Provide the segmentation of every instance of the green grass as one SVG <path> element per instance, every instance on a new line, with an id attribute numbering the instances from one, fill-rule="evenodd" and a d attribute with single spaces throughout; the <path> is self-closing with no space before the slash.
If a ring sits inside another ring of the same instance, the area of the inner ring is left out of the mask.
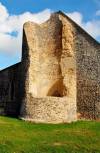
<path id="1" fill-rule="evenodd" d="M 0 117 L 0 153 L 100 153 L 100 122 L 84 121 L 79 121 L 74 123 L 68 124 L 58 124 L 54 125 L 48 124 L 35 124 L 22 121 L 21 120 L 4 117 Z"/>

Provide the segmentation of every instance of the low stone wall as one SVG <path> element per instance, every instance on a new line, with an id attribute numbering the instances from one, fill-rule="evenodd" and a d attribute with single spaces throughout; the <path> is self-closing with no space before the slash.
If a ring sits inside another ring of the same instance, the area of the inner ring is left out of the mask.
<path id="1" fill-rule="evenodd" d="M 28 99 L 27 104 L 24 103 L 25 106 L 23 106 L 21 112 L 22 112 L 21 117 L 22 119 L 32 121 L 38 123 L 38 122 L 45 123 L 64 123 L 74 121 L 76 120 L 76 106 L 74 101 L 73 100 L 73 99 L 66 97 L 52 97 L 36 98 L 32 97 L 32 95 L 27 95 L 29 96 Z"/>
<path id="2" fill-rule="evenodd" d="M 21 75 L 20 71 L 21 73 L 21 63 L 18 63 L 14 65 L 1 71 L 0 72 L 0 115 L 4 115 L 15 116 L 15 117 L 19 116 L 21 101 L 23 94 L 22 95 L 24 86 L 22 87 Z M 24 81 L 24 78 L 23 79 Z"/>

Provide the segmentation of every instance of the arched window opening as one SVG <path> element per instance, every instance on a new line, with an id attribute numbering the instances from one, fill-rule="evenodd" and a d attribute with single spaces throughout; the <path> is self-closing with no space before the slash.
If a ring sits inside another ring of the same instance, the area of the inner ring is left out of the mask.
<path id="1" fill-rule="evenodd" d="M 54 82 L 52 86 L 50 88 L 47 94 L 47 96 L 58 97 L 63 97 L 63 81 L 61 80 L 57 80 L 59 81 Z"/>
<path id="2" fill-rule="evenodd" d="M 57 90 L 55 91 L 54 92 L 51 96 L 56 97 L 62 97 L 62 96 Z"/>

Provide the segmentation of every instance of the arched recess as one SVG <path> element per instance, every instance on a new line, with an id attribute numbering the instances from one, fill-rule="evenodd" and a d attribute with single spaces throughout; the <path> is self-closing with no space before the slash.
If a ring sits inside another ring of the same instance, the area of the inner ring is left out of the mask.
<path id="1" fill-rule="evenodd" d="M 47 95 L 48 96 L 59 97 L 63 97 L 63 80 L 59 80 L 55 81 L 49 89 Z"/>

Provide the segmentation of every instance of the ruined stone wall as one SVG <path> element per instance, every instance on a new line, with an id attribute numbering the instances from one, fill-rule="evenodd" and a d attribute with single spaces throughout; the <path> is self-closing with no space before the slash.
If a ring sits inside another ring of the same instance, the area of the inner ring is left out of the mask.
<path id="1" fill-rule="evenodd" d="M 0 71 L 0 115 L 5 115 L 18 116 L 19 114 L 20 104 L 22 93 L 22 89 L 23 89 L 20 82 L 21 78 L 20 77 L 21 63 L 19 63 L 15 65 L 10 67 L 11 68 L 8 68 L 4 70 Z"/>
<path id="2" fill-rule="evenodd" d="M 52 18 L 52 20 L 46 22 L 45 24 L 41 25 L 34 24 L 30 22 L 26 23 L 24 26 L 25 33 L 26 35 L 29 48 L 29 64 L 30 62 L 29 71 L 29 92 L 33 93 L 33 96 L 40 97 L 42 97 L 47 96 L 50 89 L 53 85 L 54 84 L 62 78 L 59 61 L 60 61 L 61 50 L 62 44 L 61 39 L 61 35 L 62 29 L 61 31 L 62 26 L 60 22 L 61 21 L 56 18 Z"/>
<path id="3" fill-rule="evenodd" d="M 71 23 L 67 20 L 66 19 L 66 18 L 61 15 L 59 15 L 59 17 L 62 22 L 62 49 L 61 60 L 60 65 L 61 63 L 61 69 L 63 78 L 64 86 L 64 91 L 65 95 L 74 99 L 74 101 L 73 105 L 76 104 L 76 58 L 74 42 L 75 36 L 75 30 Z"/>
<path id="4" fill-rule="evenodd" d="M 22 119 L 31 121 L 35 122 L 48 123 L 64 123 L 74 121 L 76 120 L 76 110 L 77 109 L 73 108 L 73 104 L 72 103 L 73 99 L 68 97 L 48 97 L 50 96 L 41 98 L 32 97 L 34 96 L 30 93 L 28 96 L 28 106 L 26 105 L 27 106 L 23 108 L 23 114 Z"/>
<path id="5" fill-rule="evenodd" d="M 76 24 L 70 19 L 63 14 L 64 13 L 59 12 L 52 15 L 50 19 L 46 22 L 40 25 L 30 22 L 25 23 L 23 33 L 22 58 L 22 62 L 4 70 L 0 72 L 0 114 L 19 116 L 26 120 L 31 120 L 37 122 L 57 123 L 62 122 L 69 122 L 74 121 L 78 118 L 93 119 L 100 119 L 100 45 L 83 30 Z M 75 114 L 77 109 L 77 115 Z"/>
<path id="6" fill-rule="evenodd" d="M 97 94 L 96 92 L 97 96 L 97 102 L 95 103 L 95 107 L 96 113 L 95 114 L 95 118 L 100 120 L 100 43 L 97 48 L 97 54 L 98 66 L 98 70 L 97 83 Z"/>
<path id="7" fill-rule="evenodd" d="M 40 120 L 44 122 L 66 122 L 75 121 L 76 119 L 76 90 L 75 85 L 76 87 L 75 80 L 76 77 L 75 72 L 75 60 L 71 61 L 70 57 L 66 57 L 69 51 L 67 47 L 62 50 L 62 46 L 66 45 L 62 43 L 62 30 L 63 26 L 62 23 L 59 18 L 58 14 L 53 14 L 50 19 L 46 22 L 40 25 L 39 25 L 29 22 L 24 25 L 24 30 L 26 37 L 28 48 L 27 52 L 28 54 L 29 65 L 28 74 L 28 86 L 26 95 L 26 103 L 23 103 L 21 117 L 25 119 L 29 119 L 35 121 L 40 122 Z M 31 95 L 31 100 L 30 99 L 30 93 Z M 22 42 L 25 43 L 26 45 L 26 42 Z M 23 53 L 25 50 L 24 48 Z M 31 104 L 30 106 L 30 100 Z M 67 35 L 67 30 L 66 33 Z M 35 115 L 34 113 L 35 110 Z M 67 114 L 69 113 L 70 115 Z"/>
<path id="8" fill-rule="evenodd" d="M 76 96 L 77 102 L 77 106 L 78 118 L 91 119 L 99 119 L 100 117 L 100 86 L 100 44 L 98 43 L 82 29 L 70 19 L 67 17 L 62 13 L 61 12 L 60 17 L 66 29 L 67 26 L 67 32 L 65 29 L 64 34 L 69 38 L 65 40 L 65 43 L 69 51 L 69 58 L 71 58 L 72 57 L 71 61 L 73 61 L 73 57 L 75 57 L 76 62 L 73 63 L 76 63 L 76 79 L 77 85 L 76 83 L 77 93 L 77 98 Z"/>
<path id="9" fill-rule="evenodd" d="M 99 119 L 100 117 L 100 100 L 99 102 L 100 96 L 100 83 L 97 81 L 100 80 L 100 72 L 98 71 L 100 68 L 100 59 L 98 55 L 98 54 L 100 50 L 100 45 L 83 32 L 79 29 L 77 29 L 76 42 L 76 48 L 77 66 L 77 97 L 78 111 L 80 114 L 79 118 L 92 119 Z M 78 40 L 80 41 L 77 41 Z"/>

